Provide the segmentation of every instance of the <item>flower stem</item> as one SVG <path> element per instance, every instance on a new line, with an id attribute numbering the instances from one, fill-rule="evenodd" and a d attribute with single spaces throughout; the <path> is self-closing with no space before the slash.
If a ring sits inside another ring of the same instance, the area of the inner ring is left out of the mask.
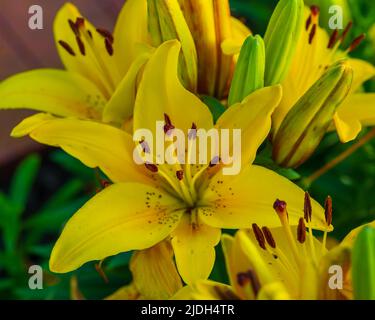
<path id="1" fill-rule="evenodd" d="M 303 180 L 303 184 L 307 187 L 309 187 L 313 182 L 344 160 L 365 144 L 375 137 L 375 128 L 371 130 L 365 135 L 350 147 L 326 164 L 319 169 L 311 175 Z"/>

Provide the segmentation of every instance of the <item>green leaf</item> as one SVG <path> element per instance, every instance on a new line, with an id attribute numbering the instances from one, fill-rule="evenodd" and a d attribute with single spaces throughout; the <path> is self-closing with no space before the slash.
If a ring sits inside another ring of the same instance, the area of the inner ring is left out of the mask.
<path id="1" fill-rule="evenodd" d="M 353 248 L 352 257 L 352 273 L 354 296 L 356 300 L 375 300 L 375 228 L 369 227 L 365 227 L 358 235 Z"/>
<path id="2" fill-rule="evenodd" d="M 15 203 L 23 208 L 25 207 L 33 184 L 35 180 L 37 174 L 40 167 L 41 160 L 39 156 L 35 154 L 32 154 L 22 161 L 20 165 L 17 168 L 10 185 L 9 198 Z M 20 214 L 23 212 L 19 212 Z"/>
<path id="3" fill-rule="evenodd" d="M 220 101 L 212 97 L 208 96 L 201 96 L 201 100 L 207 105 L 211 112 L 214 120 L 214 123 L 216 123 L 220 116 L 224 113 L 226 109 L 225 108 L 221 103 Z"/>

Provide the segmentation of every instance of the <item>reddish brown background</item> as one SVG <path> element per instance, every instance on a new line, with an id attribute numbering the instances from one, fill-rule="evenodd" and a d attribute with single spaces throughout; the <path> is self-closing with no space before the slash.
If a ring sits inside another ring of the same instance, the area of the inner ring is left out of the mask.
<path id="1" fill-rule="evenodd" d="M 31 69 L 43 67 L 53 67 L 62 68 L 54 45 L 52 27 L 54 17 L 58 9 L 67 1 L 61 0 L 0 0 L 0 81 L 15 73 Z M 2 165 L 16 159 L 39 146 L 27 138 L 17 139 L 10 138 L 9 134 L 12 128 L 23 118 L 32 113 L 29 111 L 15 111 L 0 111 L 0 165 Z M 118 13 L 122 6 L 125 0 L 73 0 L 72 2 L 80 9 L 81 13 L 97 26 L 103 27 L 112 30 Z M 30 16 L 28 12 L 31 5 L 39 5 L 43 8 L 44 22 L 44 30 L 30 30 L 28 26 L 28 21 Z"/>

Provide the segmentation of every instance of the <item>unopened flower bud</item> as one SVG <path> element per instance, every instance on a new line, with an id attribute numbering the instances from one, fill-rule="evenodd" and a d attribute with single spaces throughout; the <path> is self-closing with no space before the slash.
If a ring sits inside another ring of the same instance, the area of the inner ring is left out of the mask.
<path id="1" fill-rule="evenodd" d="M 296 103 L 289 112 L 283 121 L 273 140 L 273 158 L 278 165 L 285 167 L 297 167 L 307 160 L 317 147 L 327 131 L 332 121 L 338 107 L 343 101 L 349 92 L 351 87 L 353 75 L 353 71 L 346 60 L 341 60 L 329 68 Z"/>

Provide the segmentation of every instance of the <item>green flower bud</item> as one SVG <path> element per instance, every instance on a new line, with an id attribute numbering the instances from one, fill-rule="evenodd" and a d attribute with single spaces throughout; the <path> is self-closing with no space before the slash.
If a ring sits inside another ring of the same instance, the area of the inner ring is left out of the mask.
<path id="1" fill-rule="evenodd" d="M 375 300 L 375 228 L 369 227 L 365 227 L 358 235 L 353 248 L 352 255 L 352 277 L 354 294 L 354 298 L 358 300 Z"/>
<path id="2" fill-rule="evenodd" d="M 294 55 L 301 32 L 303 28 L 304 8 L 303 0 L 280 0 L 277 5 L 273 13 L 266 31 L 264 39 L 265 43 L 266 55 L 265 85 L 269 86 L 281 83 L 287 74 Z"/>
<path id="3" fill-rule="evenodd" d="M 337 108 L 342 102 L 350 91 L 353 75 L 353 70 L 345 60 L 341 60 L 330 67 L 296 103 L 289 112 L 283 121 L 279 129 L 274 137 L 273 146 L 273 158 L 276 163 L 284 167 L 297 167 L 307 160 L 317 147 L 330 126 Z"/>
<path id="4" fill-rule="evenodd" d="M 148 18 L 149 30 L 153 45 L 158 46 L 165 41 L 176 39 L 180 41 L 181 45 L 180 68 L 180 77 L 185 87 L 195 93 L 197 89 L 198 74 L 197 53 L 193 37 L 191 33 L 179 4 L 178 0 L 147 0 L 148 6 Z"/>
<path id="5" fill-rule="evenodd" d="M 241 49 L 240 55 L 236 66 L 229 94 L 228 103 L 229 106 L 242 101 L 246 97 L 254 91 L 263 87 L 264 87 L 265 57 L 265 51 L 263 39 L 258 35 L 254 36 L 249 36 L 245 41 Z"/>

